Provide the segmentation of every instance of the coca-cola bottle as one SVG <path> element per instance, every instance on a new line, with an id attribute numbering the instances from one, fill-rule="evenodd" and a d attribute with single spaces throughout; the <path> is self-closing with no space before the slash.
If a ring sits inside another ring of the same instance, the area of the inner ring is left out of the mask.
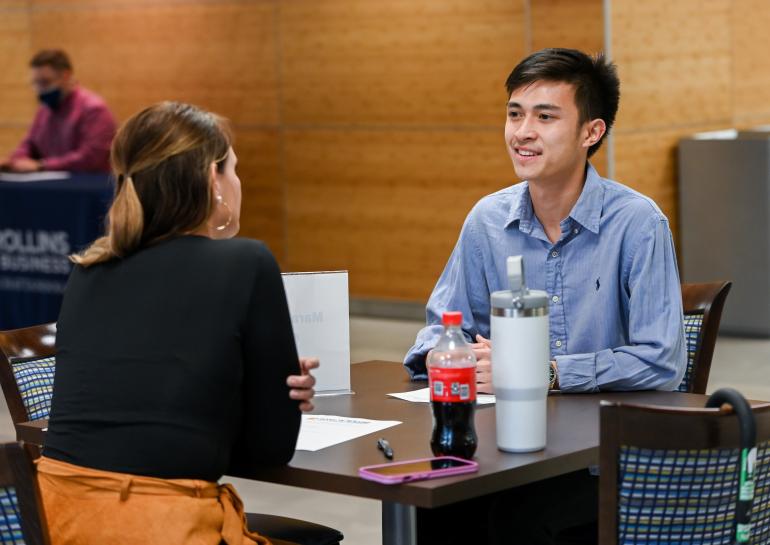
<path id="1" fill-rule="evenodd" d="M 428 370 L 431 401 L 434 425 L 431 441 L 431 447 L 434 455 L 451 455 L 471 459 L 477 448 L 477 438 L 474 421 L 476 398 L 476 359 L 461 330 L 462 320 L 462 312 L 445 312 L 442 317 L 444 330 L 436 346 L 429 354 L 426 362 Z"/>

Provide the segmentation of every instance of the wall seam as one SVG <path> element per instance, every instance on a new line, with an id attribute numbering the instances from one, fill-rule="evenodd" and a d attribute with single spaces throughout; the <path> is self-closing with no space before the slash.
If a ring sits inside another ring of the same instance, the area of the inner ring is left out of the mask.
<path id="1" fill-rule="evenodd" d="M 612 30 L 611 7 L 611 0 L 603 0 L 603 28 L 604 34 L 603 45 L 604 53 L 607 59 L 613 61 L 612 52 Z M 615 131 L 614 126 L 606 138 L 607 174 L 608 178 L 615 179 L 615 141 L 614 137 Z"/>
<path id="2" fill-rule="evenodd" d="M 531 0 L 523 0 L 524 18 L 524 44 L 526 55 L 532 54 L 533 41 L 531 7 Z"/>
<path id="3" fill-rule="evenodd" d="M 288 197 L 288 182 L 286 178 L 286 156 L 285 149 L 286 131 L 283 108 L 284 102 L 283 92 L 284 80 L 282 68 L 282 9 L 281 0 L 274 0 L 274 21 L 276 50 L 275 55 L 277 88 L 276 93 L 278 123 L 277 127 L 279 163 L 278 174 L 278 181 L 281 193 L 282 211 L 281 217 L 282 225 L 281 233 L 283 250 L 281 264 L 283 269 L 287 268 L 290 262 L 289 241 L 289 225 L 288 216 L 289 212 Z"/>
<path id="4" fill-rule="evenodd" d="M 615 132 L 620 135 L 632 134 L 651 133 L 671 130 L 674 131 L 681 129 L 689 129 L 714 125 L 725 125 L 724 129 L 732 126 L 733 118 L 724 118 L 713 120 L 702 120 L 691 122 L 678 124 L 658 125 L 636 127 L 620 129 Z"/>

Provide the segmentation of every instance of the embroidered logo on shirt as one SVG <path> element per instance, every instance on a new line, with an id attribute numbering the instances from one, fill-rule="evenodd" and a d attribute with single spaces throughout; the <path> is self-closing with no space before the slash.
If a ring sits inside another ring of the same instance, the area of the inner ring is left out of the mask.
<path id="1" fill-rule="evenodd" d="M 600 288 L 600 277 L 597 277 L 596 282 L 596 290 L 597 292 Z"/>

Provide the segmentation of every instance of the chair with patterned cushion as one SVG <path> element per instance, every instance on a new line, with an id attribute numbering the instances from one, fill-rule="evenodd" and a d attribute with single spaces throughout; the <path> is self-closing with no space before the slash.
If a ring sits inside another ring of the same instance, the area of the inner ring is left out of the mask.
<path id="1" fill-rule="evenodd" d="M 725 408 L 705 409 L 679 408 L 601 402 L 599 545 L 732 545 L 736 530 L 736 506 L 739 491 L 742 438 L 747 436 L 746 419 L 739 418 L 735 411 Z M 750 408 L 745 403 L 745 412 L 755 424 L 756 455 L 753 504 L 750 509 L 750 544 L 770 544 L 770 403 Z"/>
<path id="2" fill-rule="evenodd" d="M 13 443 L 0 444 L 0 544 L 29 545 L 48 545 L 49 539 L 41 504 L 40 495 L 30 454 L 21 443 Z"/>
<path id="3" fill-rule="evenodd" d="M 705 393 L 722 312 L 726 298 L 731 288 L 731 281 L 708 283 L 682 283 L 682 294 L 684 314 L 684 324 L 687 347 L 687 369 L 684 377 L 678 388 L 679 391 L 694 393 Z"/>
<path id="4" fill-rule="evenodd" d="M 53 390 L 53 382 L 55 367 L 55 346 L 56 324 L 46 324 L 20 329 L 0 332 L 0 381 L 14 424 L 35 420 L 48 418 Z M 336 529 L 307 521 L 260 513 L 246 513 L 250 527 L 272 538 L 302 545 L 336 545 L 345 537 Z"/>
<path id="5" fill-rule="evenodd" d="M 29 421 L 48 418 L 53 388 L 53 382 L 55 367 L 55 350 L 56 324 L 52 323 L 20 329 L 0 332 L 0 383 L 14 424 Z"/>

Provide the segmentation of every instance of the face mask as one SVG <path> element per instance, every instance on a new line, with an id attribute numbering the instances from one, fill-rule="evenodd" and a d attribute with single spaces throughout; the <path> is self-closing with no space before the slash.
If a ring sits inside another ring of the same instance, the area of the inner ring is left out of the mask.
<path id="1" fill-rule="evenodd" d="M 48 107 L 53 110 L 57 109 L 60 103 L 62 96 L 62 92 L 60 88 L 55 88 L 45 92 L 40 93 L 38 96 L 39 101 L 44 104 Z"/>

